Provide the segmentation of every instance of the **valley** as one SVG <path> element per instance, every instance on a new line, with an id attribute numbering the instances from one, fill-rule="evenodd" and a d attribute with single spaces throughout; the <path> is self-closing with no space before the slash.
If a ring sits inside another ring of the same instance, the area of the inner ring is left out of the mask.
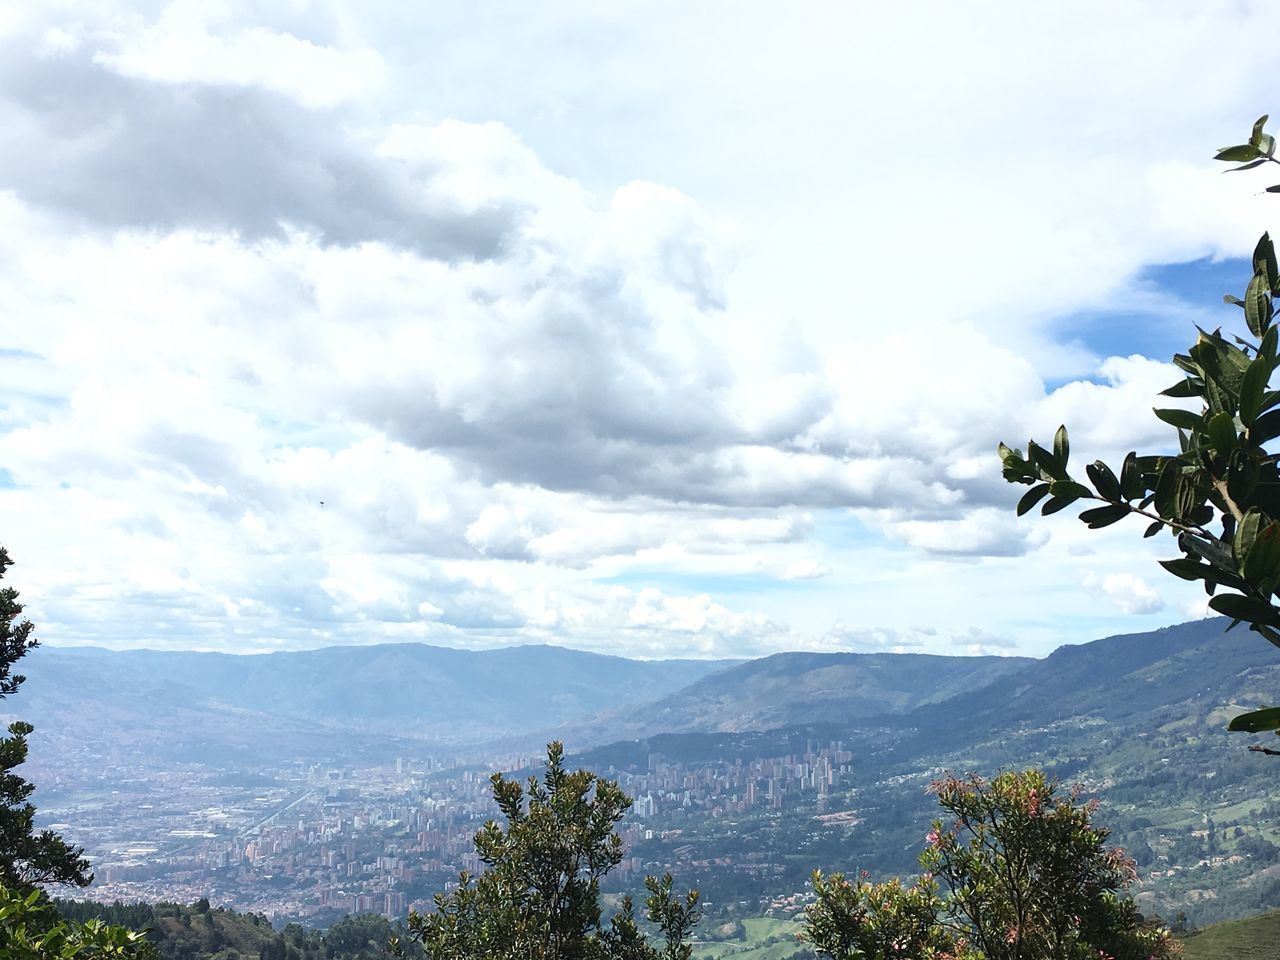
<path id="1" fill-rule="evenodd" d="M 805 902 L 809 872 L 865 869 L 878 877 L 911 872 L 932 807 L 927 784 L 945 770 L 985 772 L 1035 765 L 1099 798 L 1104 822 L 1139 861 L 1143 908 L 1198 924 L 1280 906 L 1280 805 L 1266 800 L 1275 760 L 1247 750 L 1248 738 L 1223 729 L 1233 711 L 1260 704 L 1280 680 L 1269 646 L 1243 631 L 1223 634 L 1224 621 L 1209 620 L 1061 649 L 1043 660 L 843 654 L 788 654 L 742 663 L 624 661 L 534 647 L 511 659 L 539 685 L 502 710 L 490 709 L 484 690 L 504 668 L 503 657 L 376 648 L 366 650 L 361 683 L 395 687 L 371 731 L 348 719 L 366 706 L 340 697 L 358 648 L 258 658 L 39 650 L 19 707 L 38 725 L 31 768 L 42 816 L 91 853 L 99 878 L 87 894 L 99 899 L 210 900 L 280 919 L 323 924 L 354 910 L 400 916 L 452 882 L 460 869 L 478 869 L 470 837 L 495 811 L 488 793 L 489 770 L 534 774 L 545 738 L 564 736 L 573 762 L 618 780 L 635 802 L 621 830 L 628 856 L 605 888 L 634 893 L 645 873 L 668 871 L 701 890 L 713 917 L 795 916 Z M 92 669 L 113 686 L 134 683 L 130 714 L 108 712 L 92 729 L 77 713 L 51 709 L 53 685 Z M 273 663 L 317 679 L 303 696 L 269 699 Z M 596 670 L 613 703 L 583 694 Z M 446 738 L 431 733 L 450 709 L 461 715 Z M 618 730 L 669 726 L 666 732 L 613 740 Z M 448 664 L 437 697 L 427 663 Z M 240 697 L 253 697 L 270 708 L 249 712 Z M 487 723 L 472 725 L 463 718 L 486 711 Z M 190 656 L 213 667 L 191 672 Z M 336 658 L 348 672 L 326 673 Z"/>

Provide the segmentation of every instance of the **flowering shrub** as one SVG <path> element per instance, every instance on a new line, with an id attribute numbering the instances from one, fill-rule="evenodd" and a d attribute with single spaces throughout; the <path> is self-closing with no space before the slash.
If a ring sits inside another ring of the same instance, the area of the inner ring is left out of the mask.
<path id="1" fill-rule="evenodd" d="M 993 779 L 947 777 L 931 785 L 945 816 L 931 824 L 920 859 L 923 872 L 915 884 L 871 883 L 865 876 L 852 884 L 842 875 L 814 875 L 815 904 L 807 910 L 805 936 L 819 952 L 838 960 L 1165 960 L 1177 955 L 1177 947 L 1167 930 L 1144 919 L 1124 893 L 1137 876 L 1132 862 L 1119 848 L 1107 846 L 1108 831 L 1092 824 L 1097 802 L 1080 802 L 1078 788 L 1063 794 L 1037 770 L 1004 773 Z"/>

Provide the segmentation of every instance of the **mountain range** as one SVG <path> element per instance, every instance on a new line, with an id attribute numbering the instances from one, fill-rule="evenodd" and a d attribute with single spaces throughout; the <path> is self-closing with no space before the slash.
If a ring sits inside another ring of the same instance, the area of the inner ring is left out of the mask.
<path id="1" fill-rule="evenodd" d="M 1230 716 L 1274 701 L 1280 682 L 1280 655 L 1264 640 L 1215 618 L 1060 648 L 1042 659 L 841 653 L 786 653 L 749 661 L 638 661 L 543 646 L 462 652 L 416 644 L 346 647 L 255 656 L 41 647 L 21 664 L 31 680 L 0 709 L 37 724 L 32 764 L 45 796 L 90 794 L 109 787 L 111 775 L 141 777 L 199 762 L 251 777 L 255 762 L 368 763 L 399 756 L 475 759 L 500 744 L 531 756 L 551 737 L 566 739 L 574 762 L 604 773 L 647 769 L 655 753 L 676 764 L 803 754 L 811 740 L 840 740 L 854 758 L 852 788 L 836 802 L 856 808 L 860 826 L 843 834 L 827 833 L 819 851 L 768 837 L 811 837 L 811 811 L 797 809 L 765 824 L 757 840 L 789 881 L 802 885 L 809 870 L 861 864 L 879 872 L 909 871 L 932 802 L 924 787 L 942 769 L 984 772 L 1035 765 L 1068 782 L 1079 779 L 1102 800 L 1119 842 L 1145 852 L 1141 867 L 1164 874 L 1140 895 L 1158 912 L 1188 909 L 1200 922 L 1280 906 L 1280 804 L 1267 802 L 1279 760 L 1246 750 L 1252 738 L 1225 732 Z M 698 845 L 695 860 L 713 864 L 742 839 L 707 826 L 686 828 L 680 842 Z M 90 771 L 89 784 L 62 775 L 66 770 Z M 715 876 L 694 878 L 712 890 Z"/>
<path id="2" fill-rule="evenodd" d="M 1270 646 L 1242 630 L 1224 634 L 1225 620 L 1214 619 L 1060 648 L 1044 659 L 875 653 L 784 653 L 753 660 L 634 660 L 542 645 L 471 652 L 418 644 L 349 646 L 259 655 L 40 647 L 22 663 L 29 680 L 0 712 L 32 721 L 43 736 L 68 739 L 86 750 L 152 752 L 165 759 L 330 758 L 345 754 L 390 756 L 425 747 L 457 748 L 510 742 L 532 747 L 558 736 L 577 748 L 665 734 L 731 734 L 817 724 L 892 729 L 900 750 L 915 752 L 959 748 L 999 736 L 1004 729 L 1070 718 L 1104 717 L 1113 722 L 1183 702 L 1260 704 L 1275 690 L 1279 660 Z"/>

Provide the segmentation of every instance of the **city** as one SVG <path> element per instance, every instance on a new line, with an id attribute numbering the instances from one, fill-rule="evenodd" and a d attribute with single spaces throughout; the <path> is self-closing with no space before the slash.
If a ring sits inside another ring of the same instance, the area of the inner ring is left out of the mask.
<path id="1" fill-rule="evenodd" d="M 433 894 L 456 887 L 458 872 L 482 870 L 471 841 L 477 829 L 496 814 L 486 765 L 459 766 L 440 758 L 424 757 L 364 768 L 295 765 L 235 774 L 196 768 L 128 777 L 44 807 L 44 818 L 72 841 L 83 845 L 94 864 L 95 882 L 83 895 L 98 900 L 191 902 L 205 896 L 215 904 L 264 914 L 274 920 L 324 922 L 348 912 L 375 912 L 394 918 L 430 908 Z M 773 811 L 805 809 L 823 826 L 853 826 L 858 822 L 856 811 L 829 809 L 832 797 L 847 790 L 854 757 L 841 742 L 812 741 L 803 753 L 747 759 L 675 762 L 651 753 L 644 767 L 598 771 L 617 781 L 635 802 L 619 831 L 629 855 L 610 878 L 610 886 L 635 887 L 646 872 L 682 874 L 704 868 L 755 873 L 767 868 L 758 852 L 739 857 L 698 858 L 698 845 L 680 842 L 684 824 Z M 533 757 L 492 758 L 495 767 L 527 774 L 536 764 Z M 81 779 L 73 772 L 63 772 L 60 783 Z"/>

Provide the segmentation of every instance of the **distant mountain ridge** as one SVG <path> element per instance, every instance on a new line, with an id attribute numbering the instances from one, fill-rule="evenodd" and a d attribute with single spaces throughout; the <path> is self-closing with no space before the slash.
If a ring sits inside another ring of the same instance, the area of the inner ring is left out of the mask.
<path id="1" fill-rule="evenodd" d="M 1091 714 L 1114 719 L 1203 694 L 1208 710 L 1235 696 L 1248 706 L 1263 702 L 1276 668 L 1273 648 L 1242 630 L 1223 635 L 1226 620 L 1214 619 L 1060 648 L 1044 659 L 875 653 L 784 653 L 749 661 L 641 661 L 546 646 L 469 651 L 411 643 L 337 647 L 259 655 L 40 647 L 23 664 L 30 679 L 18 695 L 0 706 L 0 714 L 32 720 L 40 736 L 65 737 L 93 752 L 156 752 L 170 759 L 207 757 L 336 758 L 343 754 L 393 756 L 424 744 L 453 748 L 516 741 L 529 748 L 559 736 L 576 749 L 667 734 L 733 734 L 811 726 L 893 728 L 902 747 L 933 751 L 997 737 L 1010 726 Z"/>
<path id="2" fill-rule="evenodd" d="M 642 735 L 677 732 L 735 732 L 765 730 L 803 724 L 841 723 L 888 714 L 897 714 L 971 690 L 986 687 L 1019 671 L 1035 660 L 1019 657 L 960 657 L 922 654 L 793 652 L 778 654 L 719 670 L 635 712 L 633 726 Z"/>
<path id="3" fill-rule="evenodd" d="M 299 732 L 332 740 L 336 734 L 358 734 L 365 737 L 430 739 L 444 743 L 474 742 L 581 721 L 611 707 L 656 699 L 737 661 L 641 661 L 541 645 L 470 651 L 410 643 L 336 647 L 256 655 L 40 646 L 22 664 L 30 680 L 0 712 L 21 716 L 53 731 L 85 714 L 84 737 L 103 736 L 115 728 L 163 729 L 172 737 L 203 740 L 227 726 L 258 728 L 262 739 L 295 739 Z M 300 752 L 312 753 L 307 743 L 298 743 Z M 75 691 L 74 703 L 68 704 L 67 691 Z"/>
<path id="4" fill-rule="evenodd" d="M 1280 674 L 1280 652 L 1256 634 L 1241 628 L 1228 632 L 1228 619 L 1216 617 L 1175 625 L 1144 633 L 1112 636 L 1082 644 L 1061 646 L 1044 659 L 1032 660 L 999 683 L 969 690 L 949 699 L 921 706 L 892 720 L 894 724 L 916 727 L 933 750 L 974 742 L 1023 725 L 1039 725 L 1063 719 L 1096 717 L 1118 724 L 1170 710 L 1177 704 L 1195 704 L 1205 714 L 1239 702 L 1239 712 L 1262 705 L 1275 695 Z"/>

